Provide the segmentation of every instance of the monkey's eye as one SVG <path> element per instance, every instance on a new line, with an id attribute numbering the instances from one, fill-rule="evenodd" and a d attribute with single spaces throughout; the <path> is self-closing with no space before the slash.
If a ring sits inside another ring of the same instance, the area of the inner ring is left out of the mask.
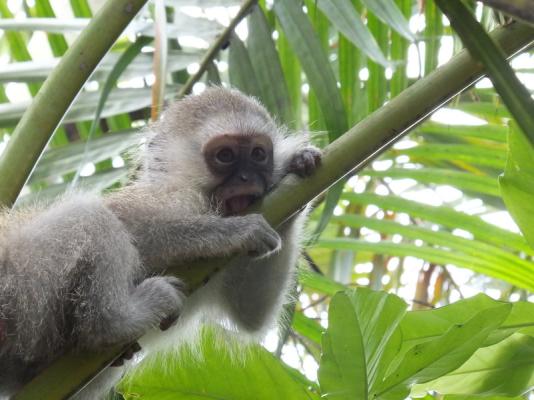
<path id="1" fill-rule="evenodd" d="M 231 148 L 227 147 L 221 149 L 216 153 L 215 157 L 217 161 L 223 164 L 227 164 L 231 163 L 235 161 L 235 157 L 234 153 Z"/>
<path id="2" fill-rule="evenodd" d="M 263 148 L 259 147 L 255 147 L 253 150 L 252 149 L 251 156 L 254 161 L 261 162 L 265 161 L 267 156 L 265 151 Z"/>

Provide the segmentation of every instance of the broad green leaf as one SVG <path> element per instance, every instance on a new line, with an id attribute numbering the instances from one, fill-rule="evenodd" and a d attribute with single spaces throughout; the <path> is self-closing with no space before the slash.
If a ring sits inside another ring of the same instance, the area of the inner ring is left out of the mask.
<path id="1" fill-rule="evenodd" d="M 324 202 L 323 213 L 322 211 L 321 217 L 312 236 L 312 242 L 318 239 L 325 229 L 330 221 L 335 209 L 338 205 L 339 199 L 344 189 L 347 179 L 343 179 L 342 181 L 338 182 L 328 190 Z"/>
<path id="2" fill-rule="evenodd" d="M 403 342 L 400 354 L 417 344 L 436 339 L 443 334 L 454 324 L 463 324 L 482 310 L 490 309 L 503 304 L 483 294 L 479 294 L 473 297 L 461 300 L 443 307 L 431 310 L 413 311 L 409 312 L 401 322 L 400 326 Z M 534 303 L 524 302 L 511 303 L 512 308 L 506 319 L 496 330 L 489 334 L 485 342 L 480 344 L 486 346 L 496 343 L 517 332 L 528 334 L 534 334 Z"/>
<path id="3" fill-rule="evenodd" d="M 110 94 L 107 100 L 106 105 L 101 114 L 102 118 L 138 110 L 149 107 L 151 102 L 150 97 L 150 88 L 144 88 L 140 89 L 114 89 Z M 101 92 L 82 92 L 76 99 L 73 105 L 67 113 L 64 122 L 73 122 L 93 119 L 95 110 L 95 105 L 101 97 Z M 29 105 L 28 101 L 10 104 L 0 104 L 0 127 L 14 125 L 21 117 Z M 167 90 L 167 97 L 169 98 L 173 96 L 174 85 Z"/>
<path id="4" fill-rule="evenodd" d="M 28 61 L 32 59 L 32 57 L 27 47 L 25 38 L 22 33 L 5 30 L 3 35 L 7 41 L 10 59 L 17 61 Z M 13 19 L 14 17 L 9 8 L 7 0 L 0 0 L 0 23 L 0 30 L 2 23 L 16 23 L 20 21 L 20 19 Z M 28 85 L 28 89 L 33 97 L 36 95 L 41 85 L 34 83 Z"/>
<path id="5" fill-rule="evenodd" d="M 302 119 L 303 115 L 302 110 L 303 103 L 302 86 L 302 69 L 295 54 L 292 50 L 290 45 L 282 29 L 277 29 L 279 36 L 276 42 L 280 61 L 286 82 L 290 99 L 291 107 L 291 116 L 289 121 L 286 122 L 291 129 L 299 129 L 302 124 Z M 279 28 L 279 24 L 277 24 L 277 28 Z"/>
<path id="6" fill-rule="evenodd" d="M 91 140 L 97 128 L 103 110 L 107 100 L 111 92 L 116 85 L 119 78 L 128 66 L 136 57 L 141 52 L 142 48 L 152 42 L 152 38 L 141 37 L 126 49 L 110 72 L 105 82 L 101 91 L 101 96 L 98 102 L 95 113 L 88 135 L 88 141 Z M 87 146 L 91 145 L 87 142 Z"/>
<path id="7" fill-rule="evenodd" d="M 333 295 L 340 291 L 346 290 L 346 286 L 343 285 L 323 275 L 313 272 L 305 270 L 299 270 L 299 282 L 306 287 L 313 289 L 326 294 Z"/>
<path id="8" fill-rule="evenodd" d="M 248 23 L 249 35 L 247 39 L 247 47 L 250 58 L 255 61 L 252 64 L 261 94 L 261 99 L 271 113 L 280 118 L 285 123 L 289 121 L 291 117 L 291 108 L 287 86 L 275 45 L 273 41 L 271 29 L 263 12 L 260 7 L 255 7 L 248 18 Z"/>
<path id="9" fill-rule="evenodd" d="M 92 12 L 87 0 L 70 0 L 70 5 L 72 9 L 74 15 L 78 18 L 88 18 L 92 17 Z"/>
<path id="10" fill-rule="evenodd" d="M 53 34 L 47 34 L 49 44 L 52 51 L 55 57 L 60 57 L 66 52 L 68 48 L 68 44 L 63 35 Z M 50 17 L 55 18 L 55 14 L 53 10 L 49 0 L 43 0 L 35 3 L 35 17 Z"/>
<path id="11" fill-rule="evenodd" d="M 534 147 L 520 131 L 516 125 L 512 123 L 509 135 L 509 149 L 508 156 L 504 173 L 499 179 L 503 199 L 509 211 L 520 228 L 525 237 L 534 249 L 534 227 L 532 223 L 532 219 L 534 215 Z"/>
<path id="12" fill-rule="evenodd" d="M 105 172 L 92 175 L 88 177 L 80 177 L 77 188 L 84 191 L 82 192 L 99 193 L 120 181 L 124 182 L 128 176 L 128 172 L 126 168 L 118 168 Z M 64 183 L 51 185 L 41 190 L 32 192 L 17 199 L 16 206 L 18 207 L 22 205 L 31 205 L 35 203 L 48 203 L 65 193 L 65 192 L 71 188 L 70 182 L 66 182 Z"/>
<path id="13" fill-rule="evenodd" d="M 375 111 L 383 105 L 388 97 L 388 81 L 386 78 L 385 67 L 369 59 L 367 66 L 369 73 L 369 77 L 366 84 L 366 89 L 368 101 L 368 113 Z M 389 41 L 390 31 L 389 27 L 383 24 L 374 14 L 371 13 L 367 15 L 367 25 L 371 33 L 377 40 L 382 51 L 386 53 L 389 51 Z"/>
<path id="14" fill-rule="evenodd" d="M 161 353 L 144 360 L 142 365 L 127 375 L 120 384 L 118 390 L 126 400 L 140 399 L 169 400 L 181 399 L 199 400 L 203 399 L 262 400 L 285 399 L 305 400 L 318 399 L 316 395 L 311 392 L 298 380 L 294 379 L 295 369 L 290 374 L 281 362 L 263 348 L 256 345 L 238 349 L 243 343 L 229 342 L 230 338 L 223 339 L 215 337 L 214 332 L 205 332 L 194 349 L 184 345 L 176 352 Z"/>
<path id="15" fill-rule="evenodd" d="M 381 356 L 392 333 L 405 313 L 406 305 L 399 297 L 381 292 L 374 292 L 368 289 L 361 288 L 356 290 L 339 293 L 334 296 L 330 304 L 328 329 L 323 336 L 323 352 L 318 374 L 323 397 L 331 399 L 365 399 L 372 398 L 374 385 L 381 380 L 384 371 L 379 369 Z"/>
<path id="16" fill-rule="evenodd" d="M 473 15 L 461 1 L 436 0 L 436 3 L 448 17 L 454 30 L 460 37 L 463 43 L 470 53 L 484 65 L 495 89 L 523 132 L 534 147 L 534 116 L 532 111 L 534 107 L 534 101 L 526 87 L 522 84 L 509 64 L 504 53 L 488 35 Z"/>
<path id="17" fill-rule="evenodd" d="M 425 143 L 411 148 L 399 150 L 395 150 L 395 154 L 400 154 L 409 156 L 413 160 L 423 159 L 449 161 L 460 161 L 470 163 L 477 165 L 490 167 L 500 171 L 504 168 L 506 158 L 504 145 L 502 149 L 493 147 L 492 148 L 479 146 L 477 147 L 468 145 L 452 144 L 435 144 Z"/>
<path id="18" fill-rule="evenodd" d="M 414 387 L 412 394 L 424 393 L 428 390 L 434 390 L 441 394 L 471 395 L 490 396 L 518 396 L 529 392 L 534 386 L 534 337 L 518 334 L 514 335 L 495 345 L 477 350 L 473 356 L 459 368 L 446 375 L 435 380 Z"/>
<path id="19" fill-rule="evenodd" d="M 27 19 L 0 19 L 0 28 L 9 32 L 24 31 L 43 31 L 49 33 L 57 33 L 80 32 L 87 26 L 90 20 L 89 18 L 63 18 L 59 19 L 53 18 L 29 18 Z M 175 37 L 185 35 L 193 36 L 211 41 L 218 35 L 223 28 L 217 21 L 204 18 L 194 18 L 182 13 L 175 13 L 175 19 L 173 24 L 166 24 L 167 37 Z M 153 21 L 148 19 L 134 19 L 125 32 L 143 36 L 155 37 L 155 33 Z"/>
<path id="20" fill-rule="evenodd" d="M 390 97 L 393 98 L 403 91 L 408 85 L 406 62 L 408 55 L 409 41 L 396 32 L 392 32 L 391 36 L 390 53 L 391 60 L 401 60 L 403 61 L 396 66 L 390 82 Z M 395 0 L 402 14 L 406 18 L 410 18 L 412 14 L 412 0 Z"/>
<path id="21" fill-rule="evenodd" d="M 195 6 L 200 8 L 219 7 L 223 7 L 238 6 L 242 3 L 240 0 L 186 0 L 187 6 Z M 167 0 L 166 2 L 170 5 L 176 7 L 180 7 L 184 5 L 184 0 Z"/>
<path id="22" fill-rule="evenodd" d="M 359 96 L 364 89 L 361 88 L 361 82 L 359 76 L 359 72 L 364 64 L 365 60 L 364 56 L 360 50 L 350 41 L 341 34 L 339 35 L 338 54 L 339 59 L 338 63 L 340 90 L 348 116 L 348 122 L 351 127 L 353 125 L 362 118 L 367 110 L 367 107 L 358 107 L 359 97 L 367 97 L 365 96 Z"/>
<path id="23" fill-rule="evenodd" d="M 315 321 L 307 317 L 301 312 L 295 312 L 293 316 L 292 327 L 296 332 L 318 344 L 322 343 L 321 342 L 321 336 L 324 332 L 324 328 L 319 324 Z"/>
<path id="24" fill-rule="evenodd" d="M 523 397 L 507 397 L 509 396 L 504 397 L 500 396 L 487 396 L 483 395 L 479 396 L 471 395 L 446 395 L 441 399 L 444 400 L 499 400 L 525 400 L 525 398 Z M 432 397 L 429 397 L 428 400 L 433 400 L 436 398 Z M 423 400 L 427 400 L 426 396 Z"/>
<path id="25" fill-rule="evenodd" d="M 466 214 L 445 206 L 432 206 L 394 196 L 380 196 L 375 194 L 365 193 L 343 193 L 342 198 L 356 204 L 373 204 L 383 209 L 399 212 L 404 212 L 409 214 L 414 217 L 418 217 L 454 229 L 458 228 L 471 232 L 476 239 L 514 250 L 519 250 L 534 255 L 534 251 L 528 244 L 522 236 L 500 228 L 492 224 L 488 223 L 477 217 Z"/>
<path id="26" fill-rule="evenodd" d="M 410 384 L 428 382 L 454 370 L 463 364 L 478 349 L 488 336 L 494 330 L 505 320 L 511 309 L 511 304 L 502 304 L 479 312 L 465 323 L 453 325 L 439 338 L 416 345 L 406 353 L 396 369 L 389 374 L 379 388 L 379 396 L 403 386 L 409 387 Z"/>
<path id="27" fill-rule="evenodd" d="M 332 25 L 357 47 L 369 57 L 378 63 L 384 66 L 389 66 L 390 64 L 386 57 L 378 45 L 376 41 L 362 21 L 362 20 L 349 0 L 338 0 L 334 1 L 318 1 L 316 4 L 327 17 L 331 21 Z"/>
<path id="28" fill-rule="evenodd" d="M 298 2 L 283 0 L 276 0 L 274 4 L 274 10 L 287 38 L 299 60 L 301 65 L 316 96 L 328 133 L 330 143 L 344 133 L 348 128 L 347 116 L 337 82 L 327 57 L 316 34 Z M 330 189 L 327 195 L 328 206 L 323 215 L 323 221 L 319 228 L 324 228 L 334 209 L 333 204 L 338 202 L 342 184 L 338 183 L 335 187 Z"/>
<path id="29" fill-rule="evenodd" d="M 393 0 L 362 0 L 362 1 L 368 9 L 390 27 L 410 41 L 414 41 L 416 38 L 409 28 L 408 22 L 401 11 Z"/>
<path id="30" fill-rule="evenodd" d="M 318 8 L 314 0 L 305 0 L 303 4 L 306 8 L 308 18 L 320 44 L 321 48 L 327 57 L 330 53 L 329 42 L 329 31 L 331 26 L 326 16 Z M 310 87 L 309 92 L 307 95 L 308 105 L 308 117 L 310 126 L 313 130 L 320 131 L 328 131 L 318 98 L 313 87 Z M 330 139 L 330 134 L 327 138 Z M 288 44 L 292 45 L 291 42 Z"/>
<path id="31" fill-rule="evenodd" d="M 442 248 L 469 256 L 479 257 L 490 263 L 507 265 L 520 270 L 534 270 L 534 263 L 523 259 L 515 254 L 503 250 L 499 247 L 490 245 L 485 243 L 460 237 L 446 231 L 437 231 L 419 226 L 415 225 L 405 225 L 392 221 L 366 217 L 354 214 L 342 214 L 344 215 L 334 217 L 333 222 L 341 223 L 346 226 L 358 228 L 365 227 L 383 233 L 391 235 L 400 234 L 405 238 L 414 239 L 419 239 L 429 244 L 439 245 Z"/>
<path id="32" fill-rule="evenodd" d="M 495 121 L 502 122 L 502 118 L 511 118 L 510 114 L 507 109 L 500 104 L 497 104 L 493 102 L 485 102 L 482 101 L 478 102 L 462 102 L 450 108 L 466 112 L 470 114 L 481 117 L 489 121 Z"/>
<path id="33" fill-rule="evenodd" d="M 465 268 L 470 269 L 476 272 L 490 276 L 532 291 L 534 288 L 534 271 L 517 268 L 508 268 L 508 265 L 497 264 L 478 259 L 475 255 L 458 254 L 450 251 L 428 246 L 419 246 L 414 244 L 398 243 L 390 241 L 382 241 L 378 243 L 355 239 L 322 239 L 317 242 L 318 247 L 341 250 L 366 251 L 400 257 L 416 257 L 427 261 L 433 263 L 444 265 L 450 264 Z"/>
<path id="34" fill-rule="evenodd" d="M 346 114 L 336 79 L 327 57 L 309 21 L 297 1 L 277 0 L 274 3 L 274 10 L 287 38 L 299 60 L 311 86 L 316 94 L 328 131 L 330 141 L 334 140 L 346 131 L 348 127 Z"/>
<path id="35" fill-rule="evenodd" d="M 261 99 L 260 91 L 255 73 L 247 50 L 243 43 L 236 34 L 231 36 L 229 51 L 229 75 L 230 83 L 235 87 L 247 94 Z"/>
<path id="36" fill-rule="evenodd" d="M 58 58 L 44 60 L 19 62 L 0 65 L 0 82 L 23 82 L 44 81 L 53 69 L 59 62 Z M 122 79 L 131 79 L 137 77 L 144 77 L 152 72 L 153 63 L 152 54 L 143 54 L 138 55 L 135 60 L 130 63 L 121 75 Z M 184 69 L 189 65 L 199 61 L 201 55 L 196 51 L 170 50 L 167 62 L 167 70 L 172 72 Z M 122 54 L 114 53 L 109 53 L 99 65 L 91 77 L 91 79 L 98 80 L 103 80 L 107 77 L 118 61 Z"/>
<path id="37" fill-rule="evenodd" d="M 90 20 L 89 18 L 74 18 L 70 19 L 66 18 L 30 18 L 26 19 L 0 19 L 0 29 L 8 31 L 43 31 L 49 33 L 61 33 L 80 32 L 86 27 Z"/>
<path id="38" fill-rule="evenodd" d="M 220 76 L 218 68 L 214 61 L 207 64 L 206 73 L 206 82 L 208 86 L 213 85 L 218 86 L 222 85 L 221 76 Z"/>
<path id="39" fill-rule="evenodd" d="M 212 42 L 221 32 L 225 28 L 215 19 L 197 18 L 178 11 L 173 14 L 173 22 L 166 24 L 166 36 L 170 38 L 182 36 L 191 36 L 202 39 L 208 42 Z M 153 20 L 147 18 L 143 19 L 138 18 L 133 21 L 124 33 L 134 33 L 141 36 L 148 36 L 155 37 L 155 32 Z"/>
<path id="40" fill-rule="evenodd" d="M 504 126 L 496 124 L 476 125 L 475 126 L 469 125 L 448 125 L 431 122 L 427 122 L 420 127 L 417 131 L 419 133 L 437 135 L 445 137 L 462 137 L 460 138 L 470 137 L 484 139 L 504 143 L 506 140 L 508 129 Z"/>
<path id="41" fill-rule="evenodd" d="M 427 4 L 426 2 L 424 11 L 425 19 L 424 37 L 425 45 L 424 75 L 427 75 L 437 68 L 438 64 L 438 56 L 441 45 L 441 39 L 444 30 L 442 20 L 442 14 L 434 1 L 431 1 Z"/>
<path id="42" fill-rule="evenodd" d="M 369 169 L 362 171 L 361 175 L 368 175 L 372 177 L 390 177 L 396 179 L 401 179 L 410 178 L 422 183 L 429 183 L 449 185 L 468 192 L 477 192 L 493 196 L 500 197 L 498 182 L 494 177 L 482 176 L 464 172 L 457 171 L 450 169 L 425 167 L 420 169 L 408 168 L 391 168 L 381 171 L 377 171 Z"/>
<path id="43" fill-rule="evenodd" d="M 87 148 L 85 142 L 80 142 L 50 149 L 45 152 L 36 167 L 30 178 L 30 182 L 35 182 L 47 178 L 60 176 L 76 170 L 82 161 L 96 163 L 110 158 L 117 155 L 133 146 L 139 142 L 140 137 L 136 131 L 125 132 L 109 134 L 93 139 Z"/>

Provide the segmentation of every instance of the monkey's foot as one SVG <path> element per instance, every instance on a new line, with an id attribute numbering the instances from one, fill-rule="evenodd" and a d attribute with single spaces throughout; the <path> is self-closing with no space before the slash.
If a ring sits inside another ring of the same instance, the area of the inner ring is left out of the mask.
<path id="1" fill-rule="evenodd" d="M 125 350 L 111 365 L 111 366 L 118 367 L 123 365 L 126 360 L 130 360 L 133 358 L 134 354 L 140 351 L 141 347 L 138 342 L 135 342 Z"/>
<path id="2" fill-rule="evenodd" d="M 307 177 L 311 175 L 320 164 L 322 155 L 321 151 L 317 148 L 313 146 L 309 146 L 296 153 L 290 163 L 288 172 L 296 174 L 301 177 Z"/>
<path id="3" fill-rule="evenodd" d="M 182 306 L 180 303 L 180 307 L 176 309 L 160 321 L 159 328 L 163 331 L 168 329 L 175 324 L 179 317 Z M 174 287 L 179 294 L 183 301 L 184 294 L 185 290 L 185 286 L 183 282 L 179 279 L 175 277 L 170 276 L 163 277 L 170 285 Z"/>
<path id="4" fill-rule="evenodd" d="M 179 317 L 185 297 L 185 286 L 181 280 L 172 276 L 165 276 L 161 277 L 154 277 L 146 279 L 135 290 L 136 302 L 150 314 L 157 318 L 159 326 L 163 330 L 168 329 Z"/>

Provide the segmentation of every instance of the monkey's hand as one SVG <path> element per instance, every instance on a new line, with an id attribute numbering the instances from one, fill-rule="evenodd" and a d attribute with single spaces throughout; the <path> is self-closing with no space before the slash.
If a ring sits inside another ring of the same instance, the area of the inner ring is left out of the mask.
<path id="1" fill-rule="evenodd" d="M 313 146 L 308 146 L 296 153 L 293 157 L 289 164 L 288 173 L 294 173 L 301 177 L 307 177 L 311 175 L 320 164 L 322 155 L 321 151 L 317 148 Z"/>
<path id="2" fill-rule="evenodd" d="M 241 219 L 243 232 L 243 241 L 242 246 L 250 257 L 261 258 L 266 257 L 280 250 L 281 246 L 281 240 L 278 234 L 268 223 L 261 214 L 251 214 L 240 217 L 235 217 Z"/>

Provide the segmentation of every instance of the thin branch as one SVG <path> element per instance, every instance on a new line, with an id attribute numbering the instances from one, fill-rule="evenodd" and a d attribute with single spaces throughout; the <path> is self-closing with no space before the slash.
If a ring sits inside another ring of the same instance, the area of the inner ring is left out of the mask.
<path id="1" fill-rule="evenodd" d="M 324 302 L 332 296 L 329 295 L 324 295 L 315 301 L 311 302 L 307 306 L 303 307 L 298 311 L 301 312 L 302 312 L 308 309 L 316 306 Z"/>
<path id="2" fill-rule="evenodd" d="M 456 283 L 449 270 L 444 266 L 442 266 L 443 269 L 450 283 L 453 287 L 453 288 L 457 290 L 461 299 L 464 299 L 464 296 L 459 285 Z"/>
<path id="3" fill-rule="evenodd" d="M 278 226 L 301 209 L 315 197 L 348 174 L 360 170 L 373 159 L 460 92 L 473 84 L 483 76 L 483 67 L 466 52 L 462 51 L 446 64 L 423 79 L 419 80 L 388 103 L 363 120 L 338 139 L 325 148 L 322 164 L 312 178 L 300 179 L 294 176 L 287 176 L 277 188 L 263 199 L 260 204 L 255 205 L 251 211 L 262 212 L 266 219 L 274 226 Z M 83 386 L 120 355 L 121 347 L 115 347 L 99 353 L 89 353 L 67 354 L 55 362 L 32 381 L 17 395 L 16 399 L 63 399 L 74 393 L 76 387 Z M 527 26 L 516 23 L 503 28 L 499 28 L 491 35 L 509 57 L 521 51 L 534 40 L 534 29 Z M 228 260 L 222 259 L 213 259 L 174 267 L 170 272 L 175 274 L 184 280 L 192 291 L 197 288 L 216 270 L 224 267 Z"/>
<path id="4" fill-rule="evenodd" d="M 291 336 L 294 340 L 302 345 L 308 354 L 312 356 L 318 363 L 319 361 L 316 356 L 317 351 L 320 351 L 320 345 L 314 342 L 310 341 L 309 342 L 306 338 L 299 334 L 293 331 L 292 330 L 291 335 Z M 311 348 L 309 344 L 310 343 L 318 349 L 314 352 Z"/>
<path id="5" fill-rule="evenodd" d="M 425 307 L 430 309 L 434 309 L 436 307 L 432 304 L 428 303 L 429 302 L 419 300 L 414 298 L 410 301 L 415 305 L 417 305 Z M 422 308 L 415 308 L 415 307 L 413 308 L 419 310 Z"/>
<path id="6" fill-rule="evenodd" d="M 315 262 L 311 256 L 310 255 L 308 251 L 304 250 L 303 252 L 302 250 L 302 256 L 305 261 L 308 265 L 312 271 L 321 275 L 325 275 L 324 274 L 320 268 Z"/>
<path id="7" fill-rule="evenodd" d="M 185 84 L 181 88 L 177 96 L 178 98 L 182 98 L 190 92 L 194 84 L 199 81 L 202 76 L 221 49 L 225 46 L 229 39 L 230 34 L 234 31 L 235 28 L 248 14 L 251 11 L 252 7 L 256 5 L 258 0 L 245 0 L 237 14 L 209 48 L 200 63 L 199 68 L 195 74 L 191 75 Z"/>
<path id="8" fill-rule="evenodd" d="M 279 333 L 279 338 L 277 347 L 274 353 L 276 357 L 280 358 L 283 347 L 287 341 L 289 337 L 290 333 L 292 329 L 292 323 L 294 316 L 296 308 L 296 304 L 300 296 L 301 291 L 298 288 L 298 283 L 299 282 L 295 281 L 291 290 L 290 296 L 292 300 L 284 306 L 283 312 L 284 318 L 286 323 L 281 326 Z"/>

